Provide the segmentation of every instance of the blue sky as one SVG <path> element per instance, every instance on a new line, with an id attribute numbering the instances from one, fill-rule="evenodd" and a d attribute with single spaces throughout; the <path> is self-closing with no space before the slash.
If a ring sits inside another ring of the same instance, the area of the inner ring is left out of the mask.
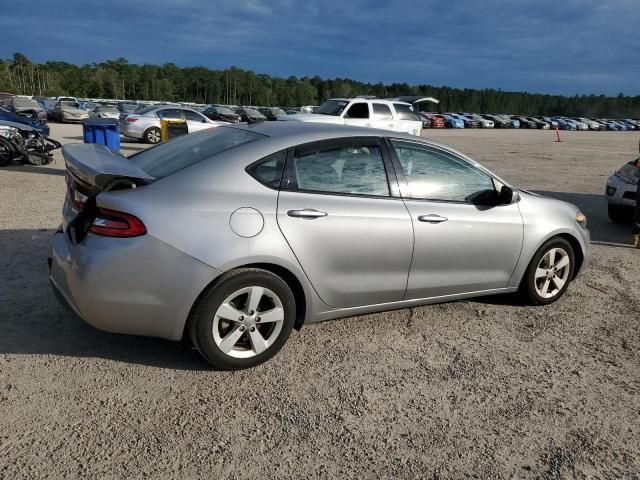
<path id="1" fill-rule="evenodd" d="M 233 66 L 285 77 L 292 75 L 351 78 L 371 82 L 444 85 L 463 88 L 499 88 L 510 91 L 572 94 L 640 95 L 640 0 L 401 0 L 393 1 L 351 0 L 326 0 L 315 2 L 300 0 L 101 0 L 0 0 L 0 58 L 8 58 L 18 50 L 34 61 L 60 60 L 81 64 L 125 57 L 132 63 L 174 63 L 181 66 L 204 66 L 217 69 Z"/>

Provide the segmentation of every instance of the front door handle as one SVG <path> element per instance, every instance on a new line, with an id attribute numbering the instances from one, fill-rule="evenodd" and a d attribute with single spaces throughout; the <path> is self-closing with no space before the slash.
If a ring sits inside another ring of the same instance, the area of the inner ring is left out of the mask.
<path id="1" fill-rule="evenodd" d="M 418 216 L 418 220 L 421 222 L 434 223 L 440 223 L 445 222 L 449 219 L 435 214 L 429 214 L 427 215 L 422 215 Z"/>
<path id="2" fill-rule="evenodd" d="M 326 212 L 318 211 L 314 209 L 300 209 L 298 210 L 288 210 L 287 215 L 291 217 L 296 217 L 308 219 L 314 219 L 328 216 Z"/>

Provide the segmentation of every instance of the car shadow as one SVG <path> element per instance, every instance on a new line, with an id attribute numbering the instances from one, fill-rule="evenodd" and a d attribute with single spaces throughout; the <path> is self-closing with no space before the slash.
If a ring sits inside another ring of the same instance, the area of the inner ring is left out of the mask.
<path id="1" fill-rule="evenodd" d="M 55 230 L 0 230 L 0 248 L 4 252 L 0 259 L 0 311 L 0 354 L 39 354 L 81 357 L 95 357 L 177 370 L 203 370 L 211 369 L 187 341 L 175 342 L 159 339 L 112 334 L 95 329 L 82 321 L 59 304 L 49 283 L 47 259 L 50 240 Z"/>
<path id="2" fill-rule="evenodd" d="M 554 198 L 574 204 L 587 216 L 588 226 L 591 236 L 591 241 L 593 244 L 623 248 L 633 248 L 630 244 L 630 225 L 615 224 L 609 219 L 607 211 L 607 202 L 603 194 L 574 193 L 565 192 L 543 191 L 535 191 L 534 193 Z"/>

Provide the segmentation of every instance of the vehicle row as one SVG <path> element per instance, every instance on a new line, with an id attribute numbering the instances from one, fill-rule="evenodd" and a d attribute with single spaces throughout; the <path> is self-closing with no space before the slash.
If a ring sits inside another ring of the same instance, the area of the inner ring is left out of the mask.
<path id="1" fill-rule="evenodd" d="M 423 128 L 511 128 L 534 129 L 550 129 L 592 131 L 627 131 L 640 130 L 640 119 L 611 119 L 557 116 L 528 116 L 497 114 L 481 114 L 461 112 L 434 113 L 430 112 L 420 112 L 420 116 L 423 123 Z"/>

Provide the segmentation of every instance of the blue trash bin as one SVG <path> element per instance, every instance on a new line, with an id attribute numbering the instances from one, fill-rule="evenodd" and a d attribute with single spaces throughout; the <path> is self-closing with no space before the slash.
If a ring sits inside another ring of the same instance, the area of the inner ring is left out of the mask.
<path id="1" fill-rule="evenodd" d="M 120 137 L 117 119 L 88 119 L 82 121 L 83 131 L 84 143 L 90 143 L 103 145 L 115 151 L 120 151 Z"/>

